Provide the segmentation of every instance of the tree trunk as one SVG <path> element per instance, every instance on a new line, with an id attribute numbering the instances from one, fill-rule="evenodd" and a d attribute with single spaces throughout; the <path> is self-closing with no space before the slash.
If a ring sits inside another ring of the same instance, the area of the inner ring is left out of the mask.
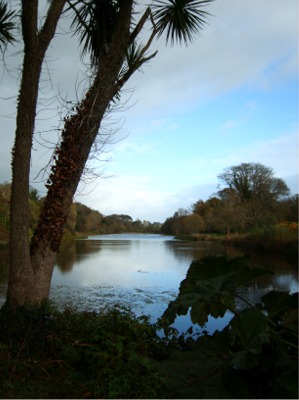
<path id="1" fill-rule="evenodd" d="M 54 35 L 57 23 L 66 0 L 58 0 L 52 3 L 49 8 L 46 20 L 42 29 L 38 32 L 37 24 L 38 14 L 38 0 L 22 0 L 22 32 L 24 43 L 24 54 L 21 84 L 19 94 L 14 148 L 12 154 L 12 185 L 10 215 L 11 226 L 10 231 L 10 263 L 7 298 L 7 306 L 12 307 L 32 301 L 30 296 L 34 296 L 36 280 L 30 258 L 29 233 L 29 220 L 30 216 L 29 203 L 29 181 L 31 152 L 37 104 L 39 83 L 42 65 L 46 51 Z"/>
<path id="2" fill-rule="evenodd" d="M 117 78 L 123 63 L 129 40 L 129 31 L 132 12 L 132 0 L 128 0 L 122 4 L 119 18 L 110 47 L 98 66 L 93 83 L 85 98 L 76 109 L 76 113 L 65 121 L 61 144 L 57 150 L 54 157 L 56 161 L 47 184 L 48 191 L 40 217 L 39 222 L 31 242 L 29 258 L 30 258 L 29 267 L 19 260 L 19 270 L 15 269 L 11 275 L 7 300 L 9 305 L 19 305 L 28 302 L 38 304 L 48 298 L 55 257 L 59 247 L 63 230 L 71 204 L 93 144 L 96 138 L 102 120 L 111 100 L 117 91 Z"/>

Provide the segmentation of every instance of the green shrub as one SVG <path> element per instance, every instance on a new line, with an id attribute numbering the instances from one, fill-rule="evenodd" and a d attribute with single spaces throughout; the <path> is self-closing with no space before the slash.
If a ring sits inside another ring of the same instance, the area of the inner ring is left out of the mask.
<path id="1" fill-rule="evenodd" d="M 253 249 L 264 252 L 271 253 L 284 253 L 295 258 L 298 254 L 298 231 L 291 226 L 292 229 L 283 224 L 280 224 L 257 228 L 246 234 L 234 234 L 223 239 L 224 244 L 233 246 Z"/>
<path id="2" fill-rule="evenodd" d="M 0 337 L 0 371 L 1 375 L 0 392 L 1 398 L 148 398 L 159 398 L 164 395 L 163 390 L 164 386 L 162 376 L 155 367 L 155 358 L 163 357 L 163 349 L 154 326 L 150 324 L 146 318 L 138 319 L 127 310 L 112 309 L 100 314 L 88 312 L 78 312 L 68 309 L 60 313 L 46 303 L 40 308 L 20 308 L 13 316 L 4 309 L 0 311 L 1 332 Z"/>

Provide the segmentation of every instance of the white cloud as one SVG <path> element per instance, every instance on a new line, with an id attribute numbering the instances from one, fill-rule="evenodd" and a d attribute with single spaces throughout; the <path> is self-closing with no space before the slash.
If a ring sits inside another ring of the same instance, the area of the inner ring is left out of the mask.
<path id="1" fill-rule="evenodd" d="M 145 143 L 139 143 L 135 141 L 131 141 L 130 137 L 119 143 L 111 150 L 113 155 L 114 155 L 113 158 L 117 159 L 118 156 L 129 158 L 139 155 L 147 154 L 153 155 L 155 154 L 155 150 L 151 144 Z"/>
<path id="2" fill-rule="evenodd" d="M 175 202 L 173 193 L 158 191 L 152 188 L 151 178 L 146 176 L 136 178 L 133 176 L 117 176 L 106 179 L 98 179 L 91 193 L 91 187 L 88 187 L 84 190 L 82 195 L 76 195 L 75 200 L 84 203 L 90 207 L 98 210 L 105 215 L 109 215 L 114 213 L 131 215 L 133 219 L 145 219 L 153 222 L 159 220 L 164 220 Z M 88 197 L 83 195 L 89 190 Z"/>
<path id="3" fill-rule="evenodd" d="M 178 46 L 166 49 L 162 40 L 153 43 L 153 50 L 158 49 L 160 53 L 143 69 L 145 73 L 137 73 L 126 87 L 136 89 L 129 103 L 132 107 L 118 116 L 125 118 L 124 127 L 116 138 L 125 136 L 129 128 L 133 134 L 114 146 L 110 146 L 112 156 L 118 167 L 111 167 L 119 175 L 108 179 L 99 179 L 94 190 L 92 185 L 86 189 L 87 196 L 77 196 L 77 200 L 96 208 L 105 214 L 118 213 L 127 213 L 138 219 L 163 220 L 181 207 L 187 207 L 200 198 L 205 198 L 214 192 L 218 174 L 226 167 L 244 162 L 259 162 L 274 169 L 276 175 L 283 178 L 291 176 L 298 170 L 297 159 L 298 144 L 295 133 L 287 134 L 268 140 L 261 139 L 246 146 L 236 145 L 231 141 L 229 150 L 222 154 L 216 143 L 211 143 L 212 150 L 198 146 L 200 157 L 195 160 L 190 158 L 184 182 L 180 177 L 184 176 L 184 172 L 163 178 L 163 160 L 159 159 L 157 150 L 161 134 L 178 135 L 188 135 L 178 123 L 176 116 L 182 110 L 196 109 L 203 103 L 207 104 L 217 97 L 245 88 L 254 91 L 270 90 L 274 87 L 297 77 L 298 53 L 297 18 L 298 0 L 283 1 L 277 0 L 254 0 L 246 1 L 236 0 L 217 0 L 208 9 L 213 15 L 198 41 L 186 48 Z M 58 93 L 71 99 L 76 99 L 76 87 L 80 95 L 88 80 L 81 71 L 85 69 L 80 63 L 75 39 L 59 34 L 53 43 L 47 58 L 47 66 L 52 78 L 42 82 L 43 98 L 54 99 L 49 111 L 49 106 L 38 116 L 46 119 L 37 122 L 37 130 L 47 131 L 55 128 L 59 122 L 59 99 L 55 97 Z M 4 100 L 0 98 L 1 120 L 0 140 L 1 180 L 10 180 L 10 150 L 14 141 L 15 119 L 6 117 L 15 114 L 16 99 Z M 7 60 L 14 79 L 6 73 L 0 83 L 2 98 L 17 95 L 20 60 L 20 56 L 15 54 Z M 152 156 L 154 162 L 161 165 L 160 189 L 165 178 L 165 190 L 158 190 L 153 175 L 149 176 L 150 170 L 144 171 L 142 162 L 135 167 L 137 177 L 131 172 L 126 174 L 127 163 L 142 155 Z M 248 113 L 257 106 L 255 101 L 247 101 L 248 108 L 239 116 L 232 115 L 224 118 L 222 127 L 229 133 L 247 122 Z M 35 142 L 32 161 L 32 177 L 47 164 L 51 152 L 41 148 Z M 167 168 L 168 171 L 187 167 L 177 164 L 178 154 L 173 154 L 173 166 Z M 46 136 L 53 141 L 58 137 L 53 130 Z M 134 135 L 144 136 L 149 135 L 149 140 L 138 141 Z M 211 120 L 215 117 L 211 110 Z"/>
<path id="4" fill-rule="evenodd" d="M 255 162 L 260 163 L 268 167 L 272 168 L 275 176 L 284 179 L 297 173 L 298 175 L 298 136 L 296 132 L 292 132 L 272 139 L 255 141 L 248 145 L 244 146 L 235 147 L 228 151 L 222 152 L 220 148 L 217 153 L 213 154 L 207 158 L 203 156 L 193 160 L 193 169 L 200 172 L 200 182 L 205 183 L 214 182 L 218 174 L 222 173 L 225 168 L 247 162 Z"/>
<path id="5" fill-rule="evenodd" d="M 98 210 L 105 215 L 115 214 L 128 214 L 134 219 L 148 220 L 152 222 L 164 222 L 166 218 L 170 217 L 180 208 L 188 208 L 199 199 L 205 200 L 217 191 L 216 184 L 199 184 L 186 186 L 185 184 L 178 185 L 174 191 L 156 190 L 153 185 L 152 178 L 147 176 L 137 178 L 133 176 L 119 176 L 106 179 L 98 179 L 94 184 L 82 189 L 82 193 L 75 196 L 75 201 L 85 204 L 91 208 Z"/>
<path id="6" fill-rule="evenodd" d="M 297 76 L 297 65 L 296 58 L 298 50 L 297 25 L 297 15 L 298 5 L 297 0 L 290 0 L 287 7 L 279 0 L 271 0 L 271 7 L 267 0 L 253 0 L 245 2 L 237 0 L 215 1 L 208 9 L 214 16 L 210 17 L 208 25 L 198 40 L 187 48 L 178 46 L 166 49 L 162 41 L 155 42 L 153 47 L 159 49 L 159 53 L 149 66 L 144 69 L 145 73 L 135 75 L 127 87 L 138 87 L 134 97 L 139 99 L 135 112 L 142 108 L 146 113 L 154 110 L 157 114 L 162 110 L 165 115 L 174 109 L 189 107 L 191 102 L 202 102 L 242 86 L 262 89 L 274 86 L 282 80 L 293 78 Z"/>

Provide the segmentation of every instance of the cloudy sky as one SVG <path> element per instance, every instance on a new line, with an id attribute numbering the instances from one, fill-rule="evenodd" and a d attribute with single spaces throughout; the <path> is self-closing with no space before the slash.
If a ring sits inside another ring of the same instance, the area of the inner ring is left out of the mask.
<path id="1" fill-rule="evenodd" d="M 257 162 L 273 169 L 275 176 L 284 179 L 293 194 L 298 192 L 298 0 L 217 0 L 205 9 L 210 12 L 209 23 L 196 42 L 186 48 L 182 46 L 165 47 L 163 37 L 152 44 L 152 50 L 158 50 L 157 56 L 130 80 L 126 86 L 121 109 L 114 111 L 105 122 L 103 128 L 116 130 L 114 137 L 89 164 L 97 178 L 87 175 L 74 199 L 107 215 L 114 213 L 127 214 L 136 219 L 162 222 L 180 208 L 188 208 L 199 199 L 206 200 L 218 190 L 218 176 L 226 168 L 245 162 Z M 76 41 L 63 33 L 67 22 L 62 20 L 59 33 L 52 44 L 48 54 L 41 86 L 40 103 L 33 150 L 31 182 L 44 196 L 43 182 L 46 176 L 46 168 L 58 137 L 58 128 L 66 110 L 63 105 L 65 100 L 74 101 L 87 86 L 86 68 L 81 64 Z M 16 98 L 20 68 L 21 56 L 17 45 L 7 51 L 0 75 L 0 117 L 1 121 L 0 182 L 10 180 L 10 153 L 14 138 Z"/>

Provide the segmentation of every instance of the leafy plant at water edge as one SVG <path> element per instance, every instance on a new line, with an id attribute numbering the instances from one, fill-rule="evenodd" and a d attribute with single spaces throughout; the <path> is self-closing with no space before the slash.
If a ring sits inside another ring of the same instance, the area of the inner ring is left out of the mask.
<path id="1" fill-rule="evenodd" d="M 202 326 L 208 321 L 208 316 L 211 315 L 216 318 L 224 316 L 227 309 L 235 313 L 235 294 L 237 290 L 245 286 L 253 279 L 266 274 L 272 274 L 268 270 L 250 267 L 247 262 L 247 257 L 237 257 L 232 259 L 228 259 L 224 257 L 209 257 L 193 262 L 189 268 L 186 279 L 181 282 L 179 295 L 175 301 L 171 302 L 163 317 L 167 319 L 170 324 L 173 323 L 177 315 L 186 315 L 190 307 L 191 309 L 191 319 L 193 323 L 197 323 Z"/>
<path id="2" fill-rule="evenodd" d="M 209 257 L 192 263 L 185 279 L 181 284 L 179 294 L 176 300 L 171 302 L 163 317 L 170 325 L 177 315 L 186 315 L 190 308 L 191 321 L 202 326 L 207 322 L 209 314 L 215 317 L 222 317 L 228 308 L 235 315 L 227 326 L 220 332 L 216 331 L 213 336 L 204 335 L 196 340 L 187 339 L 185 344 L 192 352 L 197 354 L 197 360 L 193 362 L 193 374 L 196 378 L 185 381 L 183 387 L 191 389 L 180 394 L 174 386 L 175 382 L 171 383 L 169 389 L 174 391 L 173 397 L 194 396 L 198 398 L 297 398 L 298 390 L 297 376 L 298 366 L 298 295 L 272 291 L 264 295 L 258 304 L 251 304 L 240 296 L 239 289 L 245 286 L 251 280 L 270 271 L 249 267 L 246 257 L 231 259 L 224 257 Z M 187 351 L 176 355 L 182 364 L 188 362 L 191 354 Z M 167 368 L 171 368 L 170 360 Z M 191 390 L 194 384 L 195 388 Z"/>

